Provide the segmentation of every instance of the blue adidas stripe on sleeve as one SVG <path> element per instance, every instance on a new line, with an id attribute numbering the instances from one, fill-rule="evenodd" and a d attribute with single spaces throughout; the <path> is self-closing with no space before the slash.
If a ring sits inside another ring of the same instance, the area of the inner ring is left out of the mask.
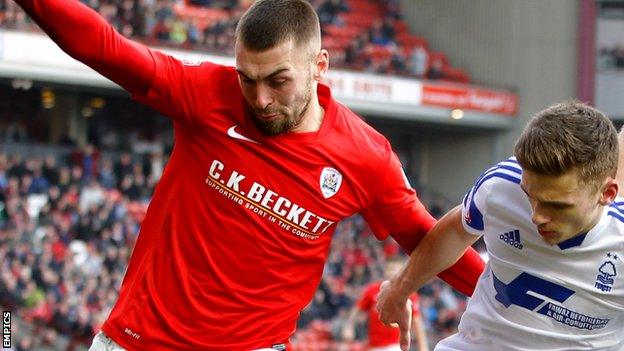
<path id="1" fill-rule="evenodd" d="M 518 184 L 521 182 L 520 176 L 522 171 L 515 158 L 510 158 L 507 160 L 500 163 L 495 167 L 489 169 L 479 177 L 471 190 L 464 198 L 464 207 L 467 207 L 466 214 L 464 219 L 467 225 L 476 230 L 484 230 L 484 225 L 483 215 L 477 206 L 474 200 L 474 196 L 483 184 L 490 179 L 495 178 L 499 178 Z M 510 171 L 514 173 L 513 175 L 505 172 L 503 170 Z"/>

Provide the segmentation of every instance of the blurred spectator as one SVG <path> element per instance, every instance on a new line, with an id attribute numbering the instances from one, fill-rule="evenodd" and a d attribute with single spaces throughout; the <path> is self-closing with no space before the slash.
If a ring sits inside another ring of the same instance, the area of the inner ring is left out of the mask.
<path id="1" fill-rule="evenodd" d="M 344 24 L 339 16 L 340 13 L 350 11 L 344 0 L 323 0 L 320 5 L 317 9 L 318 14 L 321 25 L 336 25 L 341 26 Z"/>
<path id="2" fill-rule="evenodd" d="M 615 69 L 617 70 L 624 69 L 624 43 L 623 43 L 610 48 L 602 47 L 598 52 L 597 62 L 597 66 L 602 69 Z"/>
<path id="3" fill-rule="evenodd" d="M 385 16 L 397 20 L 401 19 L 401 4 L 400 0 L 383 0 L 379 1 L 381 2 L 385 12 Z"/>
<path id="4" fill-rule="evenodd" d="M 43 177 L 48 180 L 50 184 L 54 185 L 58 185 L 59 181 L 59 170 L 57 169 L 56 160 L 55 156 L 49 155 L 45 157 L 44 165 L 42 169 Z"/>
<path id="5" fill-rule="evenodd" d="M 122 153 L 115 167 L 115 175 L 117 179 L 119 182 L 127 175 L 133 174 L 132 173 L 132 162 L 131 155 L 128 153 Z"/>
<path id="6" fill-rule="evenodd" d="M 428 79 L 435 80 L 442 79 L 444 76 L 443 69 L 444 65 L 443 61 L 439 60 L 434 60 L 431 62 L 431 66 L 428 72 L 427 77 Z"/>
<path id="7" fill-rule="evenodd" d="M 370 38 L 370 42 L 375 45 L 383 46 L 387 46 L 394 43 L 393 38 L 389 37 L 384 29 L 384 25 L 381 21 L 377 20 L 377 21 L 373 22 L 372 26 L 369 32 Z"/>
<path id="8" fill-rule="evenodd" d="M 424 78 L 427 74 L 427 66 L 429 58 L 428 50 L 421 45 L 417 45 L 413 48 L 409 57 L 410 59 L 409 66 L 411 70 L 411 74 L 418 78 Z"/>
<path id="9" fill-rule="evenodd" d="M 105 189 L 109 190 L 114 188 L 117 184 L 117 179 L 114 168 L 112 160 L 109 158 L 105 158 L 107 159 L 103 159 L 101 169 L 99 173 L 99 179 L 98 179 L 100 183 Z"/>
<path id="10" fill-rule="evenodd" d="M 376 309 L 377 297 L 382 281 L 376 281 L 367 286 L 356 304 L 352 308 L 348 318 L 344 324 L 342 331 L 343 338 L 347 340 L 353 340 L 355 336 L 355 324 L 358 320 L 362 321 L 362 316 L 368 324 L 368 341 L 369 351 L 400 351 L 399 338 L 400 334 L 398 328 L 389 327 L 384 325 L 380 320 Z M 412 303 L 412 328 L 411 332 L 419 351 L 428 351 L 429 349 L 423 322 L 420 312 L 418 295 L 415 294 L 409 297 Z M 398 273 L 403 266 L 406 260 L 398 256 L 392 256 L 386 261 L 383 279 L 388 280 Z"/>
<path id="11" fill-rule="evenodd" d="M 394 25 L 394 20 L 395 19 L 390 16 L 386 16 L 381 25 L 381 32 L 382 36 L 390 41 L 394 42 L 395 41 L 396 31 Z"/>
<path id="12" fill-rule="evenodd" d="M 407 67 L 407 63 L 405 58 L 402 53 L 400 48 L 395 45 L 389 46 L 389 51 L 391 54 L 389 66 L 388 71 L 394 74 L 400 74 L 398 75 L 408 74 Z"/>

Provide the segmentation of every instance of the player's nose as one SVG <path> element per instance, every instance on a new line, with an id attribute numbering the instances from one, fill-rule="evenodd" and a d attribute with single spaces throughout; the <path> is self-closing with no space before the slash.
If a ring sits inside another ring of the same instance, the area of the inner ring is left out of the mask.
<path id="1" fill-rule="evenodd" d="M 536 209 L 534 209 L 532 215 L 532 222 L 537 226 L 543 225 L 548 223 L 549 221 L 550 223 L 550 218 L 546 214 L 541 211 L 539 211 Z"/>
<path id="2" fill-rule="evenodd" d="M 273 102 L 273 98 L 269 89 L 261 84 L 259 84 L 256 89 L 255 99 L 254 103 L 257 110 L 263 110 Z"/>

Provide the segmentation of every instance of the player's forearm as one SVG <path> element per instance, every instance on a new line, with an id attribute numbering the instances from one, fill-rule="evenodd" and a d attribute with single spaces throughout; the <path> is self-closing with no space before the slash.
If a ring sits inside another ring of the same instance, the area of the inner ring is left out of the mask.
<path id="1" fill-rule="evenodd" d="M 401 291 L 405 298 L 422 286 L 437 274 L 454 264 L 466 251 L 473 242 L 478 238 L 469 234 L 464 231 L 461 222 L 461 210 L 459 207 L 452 210 L 439 221 L 436 225 L 423 239 L 412 253 L 407 264 L 397 277 L 393 279 Z"/>
<path id="2" fill-rule="evenodd" d="M 470 246 L 461 257 L 449 268 L 438 274 L 439 277 L 458 291 L 468 296 L 472 296 L 473 293 L 479 278 L 485 267 L 485 263 L 479 254 L 473 249 Z"/>
<path id="3" fill-rule="evenodd" d="M 154 60 L 146 47 L 132 42 L 122 36 L 109 24 L 94 11 L 77 0 L 15 0 L 46 33 L 69 55 L 91 67 L 128 90 L 133 92 L 146 90 L 150 87 L 155 67 Z"/>

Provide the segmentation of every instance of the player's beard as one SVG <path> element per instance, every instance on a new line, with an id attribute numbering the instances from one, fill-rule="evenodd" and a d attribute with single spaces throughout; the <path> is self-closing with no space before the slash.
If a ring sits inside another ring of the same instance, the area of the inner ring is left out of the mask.
<path id="1" fill-rule="evenodd" d="M 300 125 L 310 105 L 312 96 L 312 84 L 311 79 L 308 79 L 305 88 L 300 96 L 295 98 L 295 99 L 291 105 L 290 112 L 283 108 L 268 108 L 261 111 L 250 109 L 250 114 L 254 124 L 263 134 L 271 136 L 285 133 L 295 128 Z M 269 120 L 263 118 L 259 115 L 271 115 L 274 114 L 278 114 L 276 118 Z"/>

